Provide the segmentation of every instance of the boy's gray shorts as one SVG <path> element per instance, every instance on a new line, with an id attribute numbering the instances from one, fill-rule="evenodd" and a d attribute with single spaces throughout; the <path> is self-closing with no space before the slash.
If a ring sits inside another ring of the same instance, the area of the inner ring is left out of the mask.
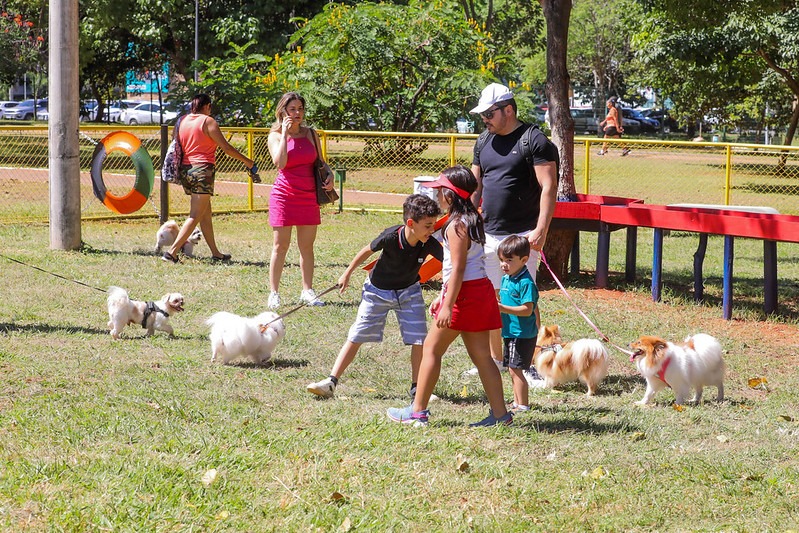
<path id="1" fill-rule="evenodd" d="M 426 308 L 420 284 L 416 283 L 404 289 L 394 290 L 384 290 L 373 286 L 368 278 L 363 284 L 362 298 L 355 323 L 351 327 L 348 334 L 348 340 L 357 343 L 382 342 L 387 314 L 391 309 L 395 312 L 404 344 L 409 345 L 422 345 L 427 334 L 426 313 Z"/>

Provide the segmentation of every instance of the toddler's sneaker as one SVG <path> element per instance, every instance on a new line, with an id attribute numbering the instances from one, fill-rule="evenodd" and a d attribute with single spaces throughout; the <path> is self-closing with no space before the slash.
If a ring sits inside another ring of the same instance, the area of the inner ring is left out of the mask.
<path id="1" fill-rule="evenodd" d="M 489 409 L 489 415 L 481 421 L 468 425 L 471 427 L 489 427 L 499 425 L 503 425 L 508 426 L 513 423 L 513 413 L 509 411 L 502 417 L 498 418 L 494 416 L 492 411 Z"/>
<path id="2" fill-rule="evenodd" d="M 475 367 L 474 367 L 462 373 L 463 377 L 478 376 L 480 371 Z M 503 362 L 497 360 L 492 358 L 497 367 L 500 372 L 504 372 L 508 370 L 503 364 Z"/>
<path id="3" fill-rule="evenodd" d="M 534 389 L 540 389 L 546 387 L 545 381 L 540 375 L 535 368 L 531 366 L 530 369 L 523 371 L 523 374 L 528 384 L 528 387 Z"/>
<path id="4" fill-rule="evenodd" d="M 514 415 L 519 413 L 522 412 L 530 411 L 530 408 L 531 409 L 529 405 L 521 405 L 517 404 L 514 402 L 511 407 L 510 412 L 514 414 Z"/>
<path id="5" fill-rule="evenodd" d="M 333 398 L 336 386 L 333 382 L 331 378 L 327 377 L 319 382 L 309 384 L 307 387 L 307 391 L 324 398 Z"/>
<path id="6" fill-rule="evenodd" d="M 276 309 L 280 307 L 281 303 L 280 298 L 278 292 L 271 291 L 269 295 L 267 304 L 270 309 Z"/>
<path id="7" fill-rule="evenodd" d="M 389 408 L 387 411 L 387 415 L 392 421 L 411 425 L 414 427 L 418 427 L 427 426 L 429 414 L 429 410 L 426 409 L 419 412 L 413 412 L 413 406 L 410 405 L 404 408 Z"/>
<path id="8" fill-rule="evenodd" d="M 300 299 L 301 302 L 309 306 L 324 306 L 325 303 L 319 299 L 313 289 L 306 289 L 301 292 Z"/>

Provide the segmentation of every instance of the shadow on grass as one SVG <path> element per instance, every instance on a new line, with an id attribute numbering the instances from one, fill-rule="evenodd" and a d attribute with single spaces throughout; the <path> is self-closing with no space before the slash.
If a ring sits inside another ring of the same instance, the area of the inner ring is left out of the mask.
<path id="1" fill-rule="evenodd" d="M 245 361 L 233 362 L 225 366 L 227 366 L 241 369 L 258 370 L 278 370 L 290 368 L 301 368 L 306 367 L 311 363 L 307 360 L 301 359 L 273 359 L 264 364 L 257 364 L 250 361 Z"/>
<path id="2" fill-rule="evenodd" d="M 22 333 L 63 334 L 73 334 L 77 333 L 98 334 L 108 335 L 108 330 L 78 326 L 40 324 L 26 324 L 0 323 L 0 334 Z"/>

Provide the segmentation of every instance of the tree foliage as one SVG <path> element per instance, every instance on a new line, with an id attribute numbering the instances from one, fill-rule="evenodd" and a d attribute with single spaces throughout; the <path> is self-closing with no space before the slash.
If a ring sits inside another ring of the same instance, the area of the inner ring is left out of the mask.
<path id="1" fill-rule="evenodd" d="M 398 131 L 431 131 L 443 125 L 450 126 L 474 104 L 474 98 L 495 75 L 498 60 L 492 37 L 476 24 L 467 22 L 456 5 L 438 0 L 434 2 L 411 0 L 408 5 L 362 3 L 351 6 L 329 3 L 322 12 L 303 25 L 290 41 L 291 51 L 278 59 L 266 78 L 282 91 L 299 90 L 308 98 L 314 121 L 326 128 L 368 128 L 371 118 L 378 129 Z"/>

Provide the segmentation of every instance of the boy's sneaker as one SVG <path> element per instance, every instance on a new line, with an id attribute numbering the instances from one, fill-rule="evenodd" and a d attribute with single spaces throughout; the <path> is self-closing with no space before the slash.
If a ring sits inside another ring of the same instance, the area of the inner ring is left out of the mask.
<path id="1" fill-rule="evenodd" d="M 387 415 L 392 421 L 406 424 L 410 424 L 414 427 L 418 427 L 427 426 L 428 422 L 429 412 L 427 409 L 419 412 L 413 412 L 413 406 L 410 405 L 404 408 L 389 408 L 387 411 Z"/>
<path id="2" fill-rule="evenodd" d="M 513 423 L 513 413 L 509 411 L 502 417 L 498 418 L 493 416 L 493 412 L 489 409 L 489 415 L 481 421 L 468 425 L 471 427 L 489 427 L 499 425 L 503 425 L 508 426 Z"/>
<path id="3" fill-rule="evenodd" d="M 324 306 L 325 303 L 319 299 L 313 289 L 306 289 L 301 292 L 300 299 L 301 302 L 309 306 Z"/>
<path id="4" fill-rule="evenodd" d="M 529 388 L 539 389 L 546 387 L 545 381 L 540 375 L 534 367 L 530 367 L 530 369 L 522 371 L 527 383 Z"/>
<path id="5" fill-rule="evenodd" d="M 325 398 L 333 398 L 336 386 L 329 377 L 319 382 L 309 384 L 307 387 L 308 392 L 310 392 L 318 396 Z"/>
<path id="6" fill-rule="evenodd" d="M 270 309 L 275 309 L 279 308 L 281 304 L 280 297 L 278 292 L 271 291 L 269 295 L 267 304 Z"/>
<path id="7" fill-rule="evenodd" d="M 479 375 L 478 368 L 474 367 L 461 374 L 465 377 L 470 376 L 475 376 Z M 504 372 L 508 370 L 507 369 L 502 362 L 492 358 L 497 367 L 500 372 Z"/>

